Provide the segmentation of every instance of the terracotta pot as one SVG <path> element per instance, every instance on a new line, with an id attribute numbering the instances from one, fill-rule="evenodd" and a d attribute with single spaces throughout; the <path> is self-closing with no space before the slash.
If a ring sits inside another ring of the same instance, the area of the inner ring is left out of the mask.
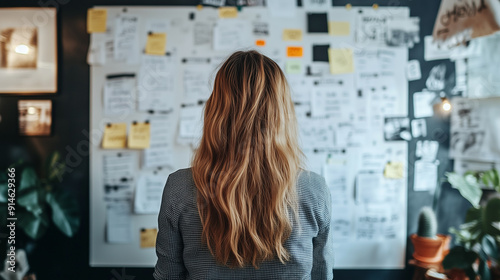
<path id="1" fill-rule="evenodd" d="M 411 238 L 414 248 L 414 252 L 413 257 L 417 260 L 421 262 L 428 263 L 438 263 L 442 261 L 444 257 L 445 253 L 447 254 L 449 250 L 450 236 L 438 234 L 436 239 L 431 238 L 421 237 L 415 234 L 411 234 Z"/>

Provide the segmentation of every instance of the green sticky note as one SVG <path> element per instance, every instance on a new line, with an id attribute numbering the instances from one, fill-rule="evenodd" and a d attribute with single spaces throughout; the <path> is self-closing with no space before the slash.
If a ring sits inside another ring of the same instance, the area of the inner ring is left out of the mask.
<path id="1" fill-rule="evenodd" d="M 286 73 L 291 74 L 300 74 L 302 69 L 301 66 L 301 61 L 297 61 L 291 60 L 286 62 Z"/>

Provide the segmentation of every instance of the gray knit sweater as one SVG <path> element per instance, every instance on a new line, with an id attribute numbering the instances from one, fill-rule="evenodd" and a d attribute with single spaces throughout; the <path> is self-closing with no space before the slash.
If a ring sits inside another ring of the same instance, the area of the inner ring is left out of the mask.
<path id="1" fill-rule="evenodd" d="M 291 255 L 290 261 L 283 265 L 279 260 L 266 261 L 260 264 L 259 269 L 255 269 L 251 266 L 233 269 L 217 264 L 207 247 L 201 243 L 202 227 L 197 209 L 196 198 L 197 190 L 192 177 L 191 168 L 179 170 L 169 175 L 163 194 L 162 202 L 158 220 L 158 232 L 156 244 L 157 262 L 153 275 L 156 280 L 173 279 L 285 279 L 289 280 L 302 279 L 333 279 L 333 248 L 330 224 L 331 214 L 331 196 L 323 178 L 318 174 L 307 171 L 302 171 L 298 178 L 297 188 L 299 203 L 300 232 L 295 226 L 290 237 L 285 243 L 285 247 Z"/>

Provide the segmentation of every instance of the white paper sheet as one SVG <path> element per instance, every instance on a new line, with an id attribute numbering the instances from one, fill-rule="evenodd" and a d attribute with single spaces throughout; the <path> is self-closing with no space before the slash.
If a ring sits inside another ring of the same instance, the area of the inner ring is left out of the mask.
<path id="1" fill-rule="evenodd" d="M 203 130 L 203 104 L 188 104 L 181 107 L 180 112 L 179 127 L 178 144 L 197 146 L 201 138 Z"/>
<path id="2" fill-rule="evenodd" d="M 437 60 L 444 59 L 449 59 L 450 57 L 450 51 L 447 46 L 440 46 L 436 43 L 433 42 L 433 39 L 431 35 L 424 37 L 424 59 L 427 61 Z"/>
<path id="3" fill-rule="evenodd" d="M 137 154 L 130 152 L 121 152 L 117 153 L 104 154 L 103 158 L 103 176 L 105 185 L 118 185 L 122 183 L 129 182 L 133 181 L 135 172 L 137 169 Z"/>
<path id="4" fill-rule="evenodd" d="M 139 17 L 134 15 L 127 14 L 123 14 L 116 18 L 116 27 L 114 35 L 114 57 L 116 60 L 125 61 L 128 63 L 138 63 L 139 52 L 138 39 Z"/>
<path id="5" fill-rule="evenodd" d="M 90 65 L 103 65 L 106 63 L 105 36 L 104 34 L 94 34 L 94 35 L 90 37 L 90 41 L 89 48 L 87 56 L 87 63 Z"/>
<path id="6" fill-rule="evenodd" d="M 186 67 L 183 74 L 184 90 L 183 103 L 197 103 L 200 101 L 206 101 L 210 97 L 211 93 L 212 84 L 211 79 L 212 72 L 211 67 L 203 65 L 197 65 L 190 67 Z"/>
<path id="7" fill-rule="evenodd" d="M 414 188 L 413 186 L 414 191 L 429 191 L 433 192 L 436 188 L 438 175 L 438 169 L 439 161 L 416 160 L 414 164 Z"/>
<path id="8" fill-rule="evenodd" d="M 424 91 L 420 92 L 414 92 L 413 96 L 414 117 L 419 118 L 430 117 L 434 115 L 433 105 L 433 101 L 434 101 L 436 97 L 436 93 L 434 92 L 426 91 Z"/>
<path id="9" fill-rule="evenodd" d="M 415 119 L 411 121 L 411 125 L 412 135 L 414 138 L 422 137 L 426 137 L 427 135 L 427 129 L 426 120 L 424 119 Z"/>
<path id="10" fill-rule="evenodd" d="M 282 18 L 293 18 L 296 14 L 296 1 L 282 0 L 267 0 L 266 3 L 268 9 L 271 16 L 271 17 Z"/>
<path id="11" fill-rule="evenodd" d="M 132 232 L 131 217 L 131 200 L 115 200 L 107 203 L 106 216 L 106 241 L 109 243 L 129 243 L 132 241 L 132 237 L 131 230 Z"/>
<path id="12" fill-rule="evenodd" d="M 161 175 L 141 175 L 137 181 L 134 204 L 134 212 L 138 214 L 158 214 L 160 209 L 163 190 L 166 182 L 165 176 Z"/>
<path id="13" fill-rule="evenodd" d="M 217 51 L 233 51 L 241 48 L 253 46 L 253 42 L 251 40 L 251 26 L 250 22 L 244 20 L 236 19 L 220 19 L 217 23 L 214 28 L 213 35 L 213 49 Z"/>
<path id="14" fill-rule="evenodd" d="M 131 113 L 135 110 L 135 95 L 136 81 L 135 76 L 125 75 L 109 78 L 107 79 L 104 86 L 104 92 L 103 96 L 104 100 L 104 115 L 108 116 L 117 115 L 127 115 Z"/>
<path id="15" fill-rule="evenodd" d="M 415 154 L 417 158 L 421 158 L 422 160 L 431 161 L 431 162 L 435 160 L 436 159 L 439 147 L 439 142 L 435 141 L 425 140 L 423 141 L 417 141 Z"/>
<path id="16" fill-rule="evenodd" d="M 303 6 L 304 10 L 311 11 L 319 11 L 323 12 L 329 8 L 331 8 L 331 0 L 302 0 L 302 8 Z"/>
<path id="17" fill-rule="evenodd" d="M 150 120 L 151 130 L 150 148 L 144 150 L 144 167 L 148 168 L 155 167 L 163 167 L 167 166 L 174 167 L 173 138 L 174 140 L 175 126 L 170 113 L 165 115 L 156 116 Z"/>
<path id="18" fill-rule="evenodd" d="M 137 83 L 138 94 L 137 97 L 139 111 L 173 111 L 175 103 L 173 102 L 175 86 L 174 78 L 175 74 L 175 66 L 173 56 L 143 55 Z"/>
<path id="19" fill-rule="evenodd" d="M 407 77 L 409 81 L 412 81 L 421 79 L 421 69 L 419 60 L 409 60 L 407 64 Z"/>

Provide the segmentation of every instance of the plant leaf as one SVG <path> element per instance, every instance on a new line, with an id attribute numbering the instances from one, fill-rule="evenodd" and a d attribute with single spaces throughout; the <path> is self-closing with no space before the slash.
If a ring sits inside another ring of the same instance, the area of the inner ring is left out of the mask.
<path id="1" fill-rule="evenodd" d="M 48 217 L 45 212 L 42 212 L 42 215 L 36 216 L 32 213 L 27 211 L 18 212 L 18 224 L 28 236 L 36 240 L 40 238 L 45 233 L 47 229 L 50 224 Z"/>
<path id="2" fill-rule="evenodd" d="M 50 181 L 57 180 L 55 179 L 61 180 L 63 174 L 65 170 L 64 165 L 60 163 L 60 159 L 61 157 L 59 152 L 55 151 L 56 152 L 51 153 L 49 157 L 47 158 L 45 166 L 45 174 L 46 178 Z"/>
<path id="3" fill-rule="evenodd" d="M 480 280 L 489 280 L 491 279 L 490 270 L 489 270 L 487 262 L 482 259 L 480 259 L 479 264 L 478 274 L 481 276 Z"/>
<path id="4" fill-rule="evenodd" d="M 497 258 L 498 260 L 498 247 L 494 238 L 490 235 L 485 235 L 482 240 L 481 243 L 483 251 L 490 257 L 496 260 Z"/>
<path id="5" fill-rule="evenodd" d="M 494 169 L 491 170 L 492 174 L 492 182 L 494 187 L 500 187 L 500 180 L 498 170 Z"/>
<path id="6" fill-rule="evenodd" d="M 465 221 L 465 223 L 476 222 L 480 222 L 481 220 L 481 209 L 475 208 L 469 208 L 466 214 Z"/>
<path id="7" fill-rule="evenodd" d="M 467 250 L 461 246 L 456 246 L 451 249 L 448 255 L 446 255 L 442 263 L 444 268 L 447 269 L 455 268 L 464 269 L 471 267 L 471 266 L 477 258 L 479 256 L 475 252 Z"/>
<path id="8" fill-rule="evenodd" d="M 52 219 L 56 225 L 63 233 L 69 237 L 72 237 L 77 231 L 79 227 L 80 223 L 79 213 L 77 203 L 75 199 L 72 196 L 65 192 L 58 192 L 54 193 L 47 193 L 46 199 L 48 203 L 52 208 Z"/>
<path id="9" fill-rule="evenodd" d="M 492 225 L 492 223 L 500 221 L 500 198 L 491 198 L 488 202 L 486 206 L 483 210 L 482 217 L 482 224 L 484 232 L 493 236 L 498 235 L 500 235 L 500 230 L 499 230 Z"/>
<path id="10" fill-rule="evenodd" d="M 21 177 L 19 182 L 19 186 L 17 191 L 21 191 L 21 190 L 36 186 L 38 185 L 38 177 L 35 171 L 32 167 L 27 167 L 23 169 L 21 173 Z"/>
<path id="11" fill-rule="evenodd" d="M 476 178 L 472 175 L 461 176 L 461 175 L 454 173 L 446 173 L 447 178 L 449 183 L 451 184 L 453 188 L 459 190 L 460 194 L 472 204 L 475 208 L 479 208 L 479 202 L 482 195 L 482 190 L 481 190 Z"/>

